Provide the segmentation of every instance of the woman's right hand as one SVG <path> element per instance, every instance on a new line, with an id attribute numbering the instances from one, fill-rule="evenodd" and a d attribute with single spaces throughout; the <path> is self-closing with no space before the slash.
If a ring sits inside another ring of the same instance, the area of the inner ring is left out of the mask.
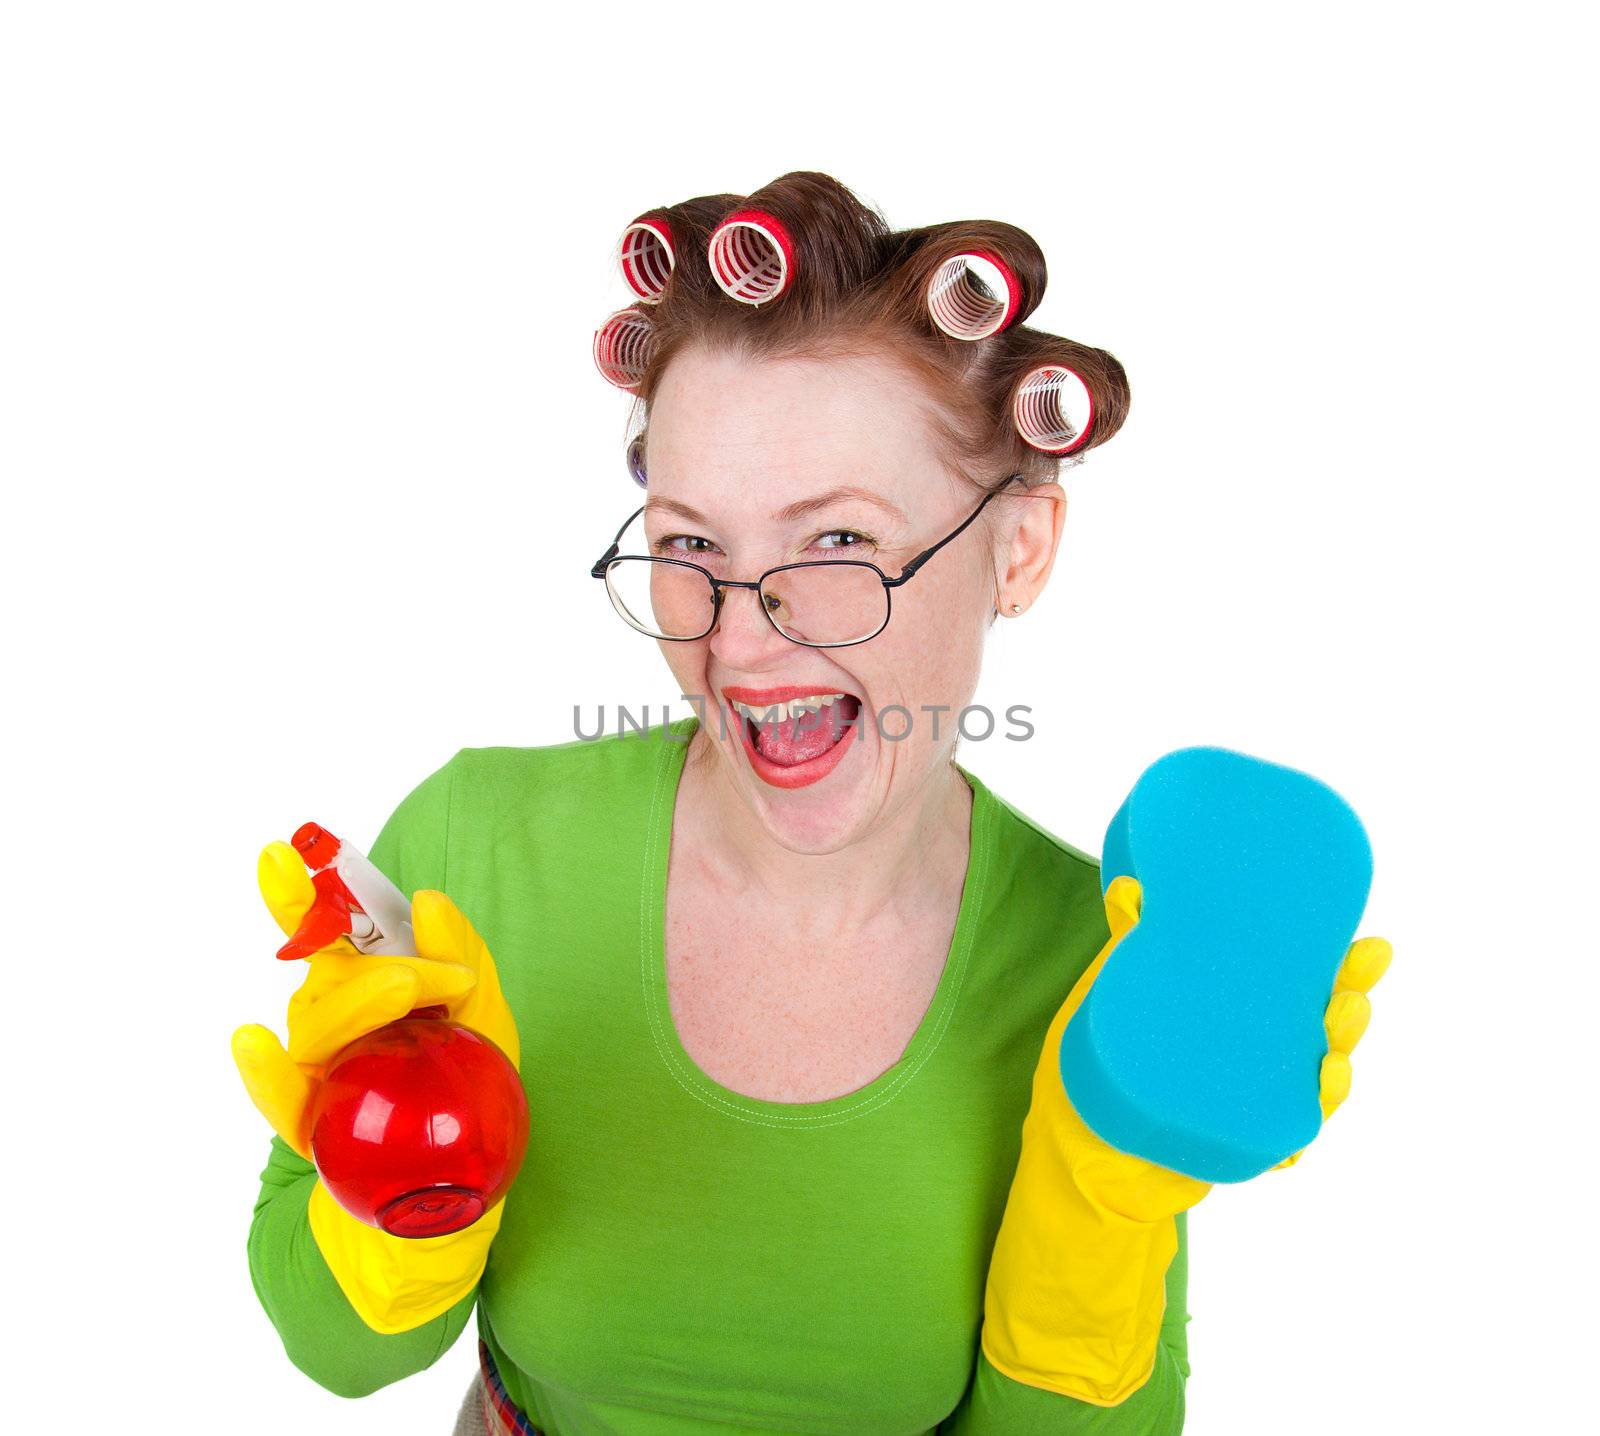
<path id="1" fill-rule="evenodd" d="M 308 958 L 308 973 L 289 1003 L 287 1050 L 269 1029 L 251 1023 L 234 1032 L 232 1050 L 250 1097 L 281 1138 L 311 1162 L 309 1116 L 315 1091 L 332 1059 L 353 1040 L 419 1008 L 444 1007 L 446 1015 L 492 1040 L 520 1070 L 520 1046 L 488 947 L 454 903 L 440 891 L 419 890 L 412 897 L 412 922 L 418 957 L 363 955 L 345 938 Z M 339 1206 L 318 1176 L 307 1199 L 307 1219 L 314 1242 L 347 1300 L 368 1327 L 385 1335 L 411 1330 L 448 1311 L 471 1292 L 481 1276 L 504 1213 L 504 1197 L 469 1226 L 443 1236 L 403 1239 L 366 1224 Z M 286 935 L 295 932 L 315 893 L 299 855 L 288 844 L 274 843 L 262 853 L 257 875 L 266 904 Z"/>
<path id="2" fill-rule="evenodd" d="M 448 1017 L 491 1039 L 520 1070 L 520 1048 L 514 1021 L 502 994 L 494 961 L 483 941 L 454 903 L 442 892 L 420 889 L 412 898 L 412 922 L 419 956 L 367 955 L 342 938 L 308 958 L 306 978 L 289 1001 L 287 1050 L 270 1029 L 255 1023 L 239 1027 L 232 1037 L 233 1055 L 251 1099 L 283 1141 L 310 1162 L 309 1116 L 313 1096 L 330 1062 L 352 1041 L 415 1010 L 441 1006 Z M 287 843 L 269 843 L 258 860 L 258 884 L 269 911 L 285 934 L 294 934 L 315 895 L 301 856 Z"/>

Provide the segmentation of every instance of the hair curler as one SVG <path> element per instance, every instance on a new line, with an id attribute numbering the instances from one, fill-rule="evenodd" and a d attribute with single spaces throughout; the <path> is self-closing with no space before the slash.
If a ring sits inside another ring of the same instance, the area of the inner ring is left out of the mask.
<path id="1" fill-rule="evenodd" d="M 592 352 L 599 372 L 609 383 L 628 392 L 635 392 L 642 381 L 654 346 L 654 336 L 648 315 L 636 306 L 612 314 L 595 333 Z"/>
<path id="2" fill-rule="evenodd" d="M 643 303 L 659 302 L 675 263 L 675 253 L 670 223 L 664 214 L 652 212 L 635 219 L 625 230 L 619 242 L 619 258 L 622 275 L 629 286 Z"/>
<path id="3" fill-rule="evenodd" d="M 1032 447 L 1048 454 L 1065 455 L 1082 446 L 1088 439 L 1094 419 L 1093 399 L 1088 386 L 1076 372 L 1059 365 L 1047 364 L 1029 372 L 1017 390 L 1012 405 L 1014 423 L 1021 438 Z"/>
<path id="4" fill-rule="evenodd" d="M 1008 327 L 1016 317 L 1021 304 L 1021 286 L 1014 271 L 997 255 L 986 250 L 960 253 L 944 261 L 929 279 L 925 298 L 930 318 L 943 333 L 961 341 L 974 341 L 989 337 Z"/>
<path id="5" fill-rule="evenodd" d="M 797 258 L 791 237 L 782 222 L 766 210 L 741 209 L 725 217 L 712 233 L 708 245 L 708 260 L 714 280 L 725 293 L 737 301 L 758 306 L 783 294 L 793 283 Z"/>
<path id="6" fill-rule="evenodd" d="M 647 476 L 645 466 L 645 435 L 642 431 L 630 440 L 625 451 L 625 463 L 630 477 L 641 487 L 647 487 Z"/>

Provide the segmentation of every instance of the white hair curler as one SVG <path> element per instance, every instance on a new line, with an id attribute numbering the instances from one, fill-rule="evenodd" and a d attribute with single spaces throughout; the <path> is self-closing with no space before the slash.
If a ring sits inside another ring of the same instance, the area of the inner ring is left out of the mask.
<path id="1" fill-rule="evenodd" d="M 758 306 L 783 294 L 793 281 L 796 258 L 793 243 L 784 225 L 774 216 L 762 210 L 748 209 L 733 212 L 715 228 L 708 243 L 708 260 L 714 280 L 723 291 L 737 301 Z"/>
<path id="2" fill-rule="evenodd" d="M 636 306 L 612 314 L 594 333 L 593 356 L 599 372 L 610 384 L 629 392 L 635 392 L 644 375 L 654 344 L 654 335 L 648 315 Z"/>
<path id="3" fill-rule="evenodd" d="M 1021 287 L 1012 269 L 999 256 L 987 251 L 958 253 L 942 263 L 929 280 L 925 299 L 931 320 L 943 333 L 961 341 L 976 341 L 1000 332 L 1013 321 L 1021 305 Z"/>
<path id="4" fill-rule="evenodd" d="M 624 279 L 641 301 L 652 304 L 659 301 L 675 264 L 675 254 L 670 223 L 661 213 L 649 213 L 634 220 L 623 233 L 619 242 L 619 262 Z"/>
<path id="5" fill-rule="evenodd" d="M 1093 399 L 1088 386 L 1076 372 L 1058 365 L 1045 365 L 1031 371 L 1018 388 L 1013 403 L 1013 420 L 1022 439 L 1032 447 L 1048 454 L 1064 455 L 1082 446 L 1089 436 L 1094 418 Z"/>

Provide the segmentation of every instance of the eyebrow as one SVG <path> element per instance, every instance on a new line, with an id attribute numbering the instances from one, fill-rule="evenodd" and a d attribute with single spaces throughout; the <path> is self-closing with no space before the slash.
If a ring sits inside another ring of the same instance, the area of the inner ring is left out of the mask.
<path id="1" fill-rule="evenodd" d="M 902 510 L 883 496 L 858 486 L 843 485 L 794 502 L 775 512 L 774 519 L 782 523 L 791 523 L 838 503 L 849 501 L 863 502 L 878 508 L 902 524 L 908 521 Z M 690 506 L 669 498 L 653 497 L 646 499 L 645 510 L 671 512 L 691 522 L 710 524 L 708 517 Z"/>

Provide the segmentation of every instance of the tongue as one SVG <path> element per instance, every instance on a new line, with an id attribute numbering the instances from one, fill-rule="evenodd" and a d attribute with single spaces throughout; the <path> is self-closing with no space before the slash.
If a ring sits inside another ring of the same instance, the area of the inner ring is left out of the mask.
<path id="1" fill-rule="evenodd" d="M 792 766 L 816 757 L 836 745 L 843 737 L 847 727 L 859 714 L 859 701 L 851 696 L 837 700 L 819 712 L 805 712 L 794 718 L 754 725 L 755 747 L 769 761 L 780 766 Z"/>

